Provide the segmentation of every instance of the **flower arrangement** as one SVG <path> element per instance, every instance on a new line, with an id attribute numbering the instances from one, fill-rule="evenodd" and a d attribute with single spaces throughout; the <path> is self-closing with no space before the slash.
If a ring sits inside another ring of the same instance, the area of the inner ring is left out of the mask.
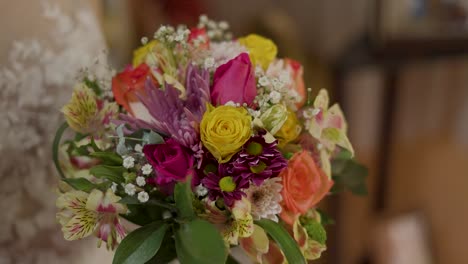
<path id="1" fill-rule="evenodd" d="M 62 226 L 65 239 L 76 240 L 93 235 L 110 250 L 116 249 L 113 263 L 166 263 L 176 258 L 182 263 L 216 263 L 235 262 L 230 253 L 230 247 L 240 246 L 255 263 L 301 263 L 318 258 L 326 248 L 326 233 L 324 227 L 330 220 L 316 205 L 326 196 L 346 187 L 355 192 L 363 192 L 362 180 L 366 170 L 352 160 L 353 149 L 346 135 L 347 124 L 338 104 L 330 106 L 327 90 L 320 90 L 316 98 L 311 98 L 311 89 L 306 89 L 303 79 L 303 68 L 297 60 L 277 58 L 277 47 L 271 40 L 254 34 L 232 40 L 226 22 L 217 23 L 202 15 L 196 28 L 161 26 L 152 39 L 142 38 L 143 45 L 134 52 L 133 63 L 107 81 L 87 76 L 75 86 L 71 100 L 62 109 L 66 122 L 58 129 L 54 144 L 54 160 L 60 175 L 57 219 Z M 69 126 L 75 135 L 62 143 L 61 137 Z M 130 232 L 123 223 L 124 219 L 139 227 Z"/>

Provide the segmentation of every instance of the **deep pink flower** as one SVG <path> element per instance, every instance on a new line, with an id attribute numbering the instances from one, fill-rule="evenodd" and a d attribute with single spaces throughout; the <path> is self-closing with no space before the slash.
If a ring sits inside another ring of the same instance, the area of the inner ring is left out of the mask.
<path id="1" fill-rule="evenodd" d="M 185 147 L 172 138 L 167 140 L 164 144 L 155 144 L 145 145 L 143 149 L 146 158 L 156 172 L 156 177 L 151 181 L 162 187 L 186 180 L 187 176 L 192 174 L 194 161 L 192 156 Z"/>
<path id="2" fill-rule="evenodd" d="M 240 200 L 247 194 L 243 191 L 249 187 L 249 180 L 244 178 L 239 175 L 235 175 L 232 166 L 229 164 L 219 164 L 218 168 L 216 172 L 209 172 L 207 176 L 202 179 L 201 182 L 208 190 L 208 196 L 211 201 L 215 201 L 219 198 L 222 198 L 226 206 L 231 207 L 234 205 L 235 201 Z"/>
<path id="3" fill-rule="evenodd" d="M 241 104 L 245 103 L 250 106 L 252 105 L 257 93 L 254 72 L 250 59 L 247 53 L 241 53 L 241 54 L 216 69 L 213 79 L 213 85 L 211 88 L 211 100 L 214 105 L 223 105 L 230 101 Z"/>

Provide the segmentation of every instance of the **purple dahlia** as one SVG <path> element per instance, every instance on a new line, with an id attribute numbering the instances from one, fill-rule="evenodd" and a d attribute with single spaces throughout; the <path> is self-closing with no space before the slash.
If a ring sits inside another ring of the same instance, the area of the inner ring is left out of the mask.
<path id="1" fill-rule="evenodd" d="M 216 173 L 214 172 L 209 172 L 201 181 L 204 187 L 208 188 L 208 196 L 210 200 L 215 201 L 219 198 L 223 198 L 225 206 L 232 207 L 236 200 L 241 200 L 243 196 L 247 196 L 243 190 L 249 188 L 249 180 L 244 178 L 239 175 L 234 174 L 233 168 L 228 164 L 220 164 Z"/>
<path id="2" fill-rule="evenodd" d="M 258 186 L 262 184 L 264 180 L 275 177 L 287 166 L 287 161 L 276 147 L 278 142 L 276 140 L 271 143 L 267 143 L 264 136 L 266 132 L 261 130 L 258 134 L 250 138 L 243 147 L 241 151 L 237 154 L 233 160 L 233 165 L 236 175 L 241 175 L 242 178 L 251 180 L 254 184 Z"/>

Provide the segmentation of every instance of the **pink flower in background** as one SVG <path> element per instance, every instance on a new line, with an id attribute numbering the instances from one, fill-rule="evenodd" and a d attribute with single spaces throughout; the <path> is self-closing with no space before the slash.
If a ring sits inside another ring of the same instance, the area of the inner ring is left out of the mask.
<path id="1" fill-rule="evenodd" d="M 153 181 L 158 185 L 162 186 L 184 181 L 187 177 L 187 175 L 192 174 L 194 160 L 192 154 L 188 153 L 186 148 L 173 139 L 169 139 L 163 144 L 152 144 L 144 146 L 143 151 L 147 160 L 153 167 L 156 172 L 156 177 Z"/>
<path id="2" fill-rule="evenodd" d="M 213 79 L 213 84 L 211 88 L 211 100 L 214 105 L 223 105 L 230 101 L 241 104 L 245 103 L 248 105 L 252 105 L 257 93 L 254 72 L 250 59 L 247 53 L 241 53 L 241 54 L 216 69 Z"/>

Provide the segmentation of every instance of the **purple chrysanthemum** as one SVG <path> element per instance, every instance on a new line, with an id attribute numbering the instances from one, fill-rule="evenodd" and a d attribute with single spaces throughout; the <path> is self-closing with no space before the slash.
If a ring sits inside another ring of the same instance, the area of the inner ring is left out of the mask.
<path id="1" fill-rule="evenodd" d="M 243 147 L 241 151 L 237 154 L 233 160 L 233 165 L 235 173 L 242 176 L 242 178 L 248 179 L 258 186 L 262 184 L 264 180 L 278 176 L 281 170 L 287 166 L 287 162 L 280 152 L 277 148 L 277 141 L 268 144 L 264 139 L 265 131 L 260 131 L 258 134 L 250 138 Z"/>
<path id="2" fill-rule="evenodd" d="M 173 138 L 186 147 L 191 149 L 195 154 L 196 157 L 202 153 L 199 137 L 199 130 L 198 126 L 206 109 L 206 103 L 210 101 L 209 84 L 209 72 L 203 69 L 195 67 L 190 63 L 187 68 L 185 88 L 186 88 L 186 98 L 181 98 L 181 92 L 172 85 L 166 83 L 164 88 L 156 87 L 154 83 L 150 80 L 146 81 L 144 92 L 137 93 L 137 96 L 152 117 L 152 121 L 145 121 L 126 115 L 119 116 L 122 121 L 116 121 L 117 124 L 123 121 L 126 125 L 126 133 L 143 129 L 149 129 L 164 134 Z"/>
<path id="3" fill-rule="evenodd" d="M 225 164 L 220 164 L 216 173 L 212 172 L 208 173 L 208 175 L 201 180 L 203 186 L 208 189 L 208 196 L 210 200 L 215 201 L 219 198 L 223 198 L 225 206 L 232 207 L 236 200 L 240 200 L 246 195 L 243 189 L 249 188 L 249 180 L 244 178 L 239 175 L 235 175 L 232 166 Z"/>

